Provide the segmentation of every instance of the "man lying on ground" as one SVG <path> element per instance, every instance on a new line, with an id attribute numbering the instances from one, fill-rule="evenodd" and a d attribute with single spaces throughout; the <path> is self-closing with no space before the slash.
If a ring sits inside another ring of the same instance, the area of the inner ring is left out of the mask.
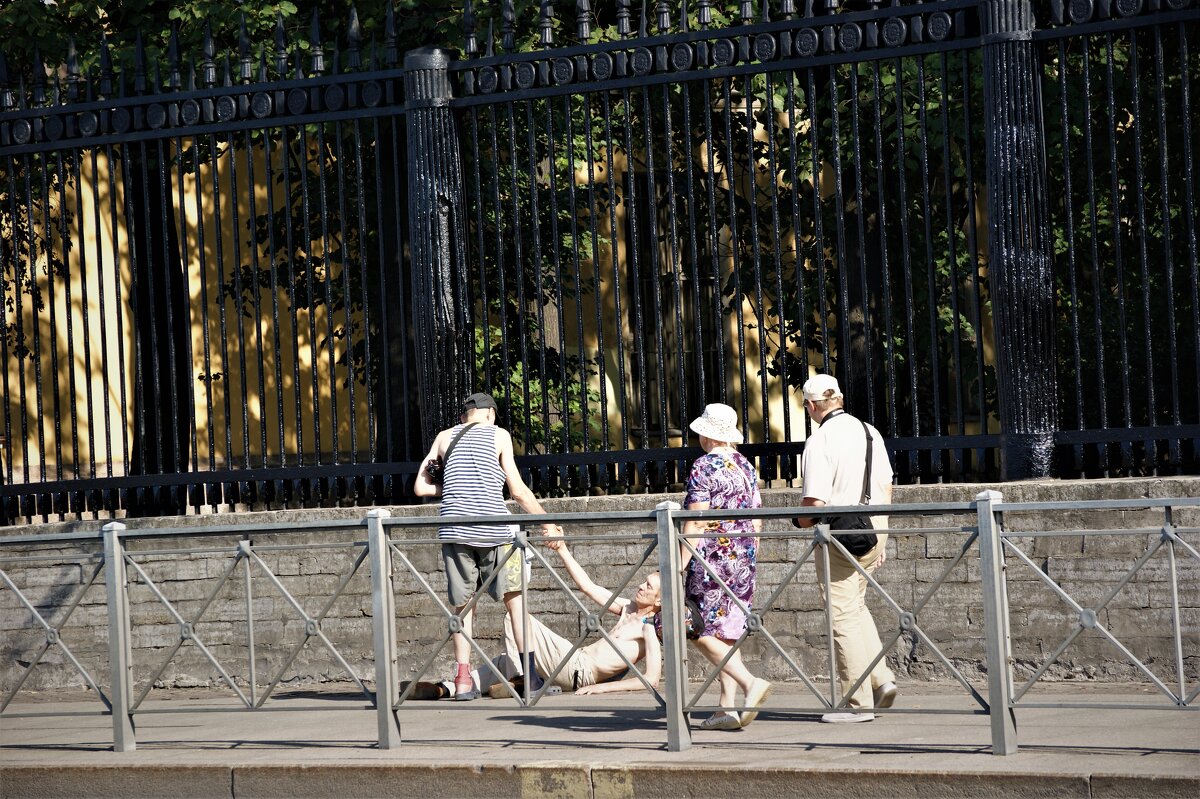
<path id="1" fill-rule="evenodd" d="M 657 685 L 661 675 L 661 649 L 654 623 L 655 617 L 661 609 L 660 575 L 654 571 L 639 585 L 632 599 L 617 597 L 607 607 L 608 612 L 620 617 L 608 633 L 611 643 L 603 637 L 571 653 L 572 643 L 530 615 L 528 640 L 533 642 L 532 650 L 539 653 L 534 668 L 548 681 L 555 670 L 554 685 L 581 695 L 638 690 L 646 686 L 637 676 L 618 678 L 628 670 L 629 665 L 645 662 L 644 675 L 649 685 Z M 608 604 L 613 592 L 596 584 L 573 556 L 563 540 L 552 540 L 547 545 L 557 552 L 569 576 L 586 596 L 601 606 Z M 520 673 L 521 664 L 511 625 L 522 621 L 505 617 L 506 655 L 496 658 L 497 667 L 508 679 Z M 482 669 L 483 689 L 496 698 L 511 696 L 506 685 L 497 679 L 491 669 Z"/>

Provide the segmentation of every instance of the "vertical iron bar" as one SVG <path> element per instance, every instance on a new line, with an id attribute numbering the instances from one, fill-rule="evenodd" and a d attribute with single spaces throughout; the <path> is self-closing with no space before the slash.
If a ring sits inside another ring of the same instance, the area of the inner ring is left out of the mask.
<path id="1" fill-rule="evenodd" d="M 679 163 L 674 154 L 675 135 L 672 113 L 672 89 L 664 85 L 662 92 L 665 189 L 667 193 L 668 233 L 666 267 L 670 270 L 674 324 L 670 337 L 675 351 L 669 354 L 674 361 L 675 369 L 674 384 L 669 391 L 663 390 L 662 438 L 659 445 L 665 449 L 670 446 L 671 422 L 676 422 L 681 429 L 686 420 L 691 392 L 685 368 L 683 305 L 681 272 L 682 260 L 680 253 L 678 221 L 679 216 L 677 183 Z M 687 84 L 680 87 L 680 93 L 686 100 Z M 689 137 L 684 136 L 682 148 L 686 150 Z M 663 379 L 664 390 L 669 385 L 664 370 Z M 664 476 L 664 480 L 671 481 L 674 477 Z M 665 316 L 666 307 L 660 306 L 664 312 L 659 316 Z M 668 403 L 667 394 L 675 401 Z M 662 352 L 660 360 L 668 353 Z"/>
<path id="2" fill-rule="evenodd" d="M 48 152 L 40 157 L 42 167 L 40 176 L 43 223 L 45 227 L 44 240 L 46 244 L 47 272 L 47 287 L 49 315 L 47 332 L 49 340 L 48 345 L 50 361 L 50 390 L 52 394 L 54 448 L 54 473 L 57 480 L 63 479 L 62 430 L 62 402 L 59 389 L 60 375 L 58 353 L 58 343 L 57 302 L 55 294 L 56 277 L 53 263 L 55 254 L 53 237 L 54 225 L 50 199 L 50 184 L 49 173 L 52 164 Z M 57 509 L 58 504 L 56 496 L 48 507 Z M 69 260 L 65 257 L 63 261 L 69 276 Z M 46 388 L 39 382 L 39 393 Z M 61 205 L 58 214 L 62 214 Z M 38 331 L 40 339 L 40 325 Z"/>
<path id="3" fill-rule="evenodd" d="M 221 174 L 217 136 L 210 133 L 207 140 L 210 161 L 213 198 L 214 248 L 217 282 L 213 288 L 218 312 L 220 344 L 220 367 L 223 375 L 221 391 L 224 420 L 224 468 L 228 469 L 233 466 L 234 455 L 232 433 L 233 419 L 232 390 L 229 376 L 232 369 L 229 353 L 229 338 L 223 287 L 225 283 L 225 250 L 224 243 L 226 234 L 222 213 Z M 233 498 L 223 489 L 219 489 L 221 501 L 230 502 Z"/>
<path id="4" fill-rule="evenodd" d="M 619 243 L 622 239 L 617 222 L 617 185 L 614 176 L 615 165 L 612 145 L 605 148 L 606 164 L 606 178 L 609 214 L 610 251 L 613 280 L 612 285 L 614 329 L 616 356 L 618 396 L 621 437 L 621 449 L 629 450 L 629 427 L 628 394 L 626 390 L 626 364 L 623 329 L 625 324 L 621 298 Z M 612 107 L 609 92 L 602 93 L 603 116 L 605 125 L 605 141 L 610 142 L 614 141 L 612 126 Z M 627 469 L 622 463 L 613 477 L 619 482 L 628 479 L 623 472 L 627 474 Z M 627 172 L 632 164 L 627 160 Z"/>
<path id="5" fill-rule="evenodd" d="M 847 253 L 845 217 L 846 212 L 842 153 L 841 100 L 838 85 L 839 76 L 836 65 L 829 65 L 828 88 L 830 108 L 830 134 L 831 152 L 829 158 L 832 164 L 833 178 L 833 215 L 835 229 L 833 233 L 836 263 L 834 282 L 838 351 L 836 373 L 840 374 L 843 386 L 850 390 L 849 401 L 857 405 L 858 398 L 854 396 L 856 368 L 851 343 L 851 323 L 849 277 L 849 267 Z"/>
<path id="6" fill-rule="evenodd" d="M 311 206 L 311 175 L 308 168 L 311 161 L 308 126 L 299 126 L 300 166 L 299 175 L 302 245 L 304 252 L 304 287 L 307 304 L 310 369 L 308 376 L 311 390 L 311 406 L 313 425 L 313 465 L 321 466 L 324 443 L 321 422 L 321 390 L 317 376 L 320 360 L 320 346 L 316 323 L 317 311 L 314 265 L 314 235 L 312 229 L 313 212 Z M 315 493 L 319 493 L 319 483 L 310 478 L 306 484 L 306 492 L 310 501 Z M 317 157 L 323 165 L 323 154 L 318 151 Z"/>
<path id="7" fill-rule="evenodd" d="M 659 226 L 658 207 L 659 196 L 655 154 L 654 125 L 652 119 L 651 90 L 648 86 L 641 92 L 642 106 L 642 132 L 646 149 L 646 209 L 648 229 L 647 235 L 649 258 L 648 270 L 652 300 L 655 354 L 654 363 L 659 409 L 660 446 L 665 446 L 667 422 L 667 391 L 663 318 L 663 301 L 661 296 L 662 266 L 658 230 Z M 650 448 L 650 429 L 647 423 L 643 428 L 643 448 Z M 669 172 L 671 167 L 668 155 L 663 169 Z M 648 408 L 644 414 L 648 418 Z"/>
<path id="8" fill-rule="evenodd" d="M 263 128 L 262 132 L 266 196 L 265 198 L 267 225 L 272 234 L 267 237 L 267 252 L 271 303 L 272 355 L 274 371 L 276 407 L 278 426 L 277 435 L 278 457 L 277 466 L 287 466 L 288 458 L 286 438 L 284 401 L 282 323 L 280 317 L 279 299 L 280 287 L 279 281 L 276 227 L 276 202 L 275 189 L 277 181 L 273 160 L 272 142 L 274 138 L 268 129 Z M 286 153 L 286 129 L 279 131 L 280 151 Z M 264 446 L 264 467 L 268 465 L 267 448 Z"/>
<path id="9" fill-rule="evenodd" d="M 872 108 L 875 137 L 875 177 L 878 206 L 878 229 L 883 320 L 884 363 L 886 387 L 886 410 L 888 435 L 897 436 L 901 432 L 898 419 L 895 341 L 889 258 L 887 212 L 889 192 L 887 187 L 884 154 L 883 118 L 882 114 L 883 94 L 881 75 L 881 63 L 876 61 L 873 66 Z"/>
<path id="10" fill-rule="evenodd" d="M 1117 135 L 1116 78 L 1114 68 L 1113 34 L 1107 33 L 1105 39 L 1106 71 L 1107 129 L 1108 135 L 1111 202 L 1110 218 L 1112 225 L 1112 236 L 1116 307 L 1116 336 L 1120 354 L 1121 367 L 1118 371 L 1123 413 L 1123 421 L 1126 428 L 1133 427 L 1133 413 L 1130 389 L 1128 332 L 1125 303 L 1125 268 L 1122 243 L 1123 227 L 1127 224 L 1121 209 L 1121 192 Z M 1122 467 L 1127 470 L 1133 466 L 1131 443 L 1126 440 L 1121 442 Z"/>
<path id="11" fill-rule="evenodd" d="M 316 199 L 320 216 L 320 242 L 322 275 L 321 279 L 325 307 L 324 334 L 329 367 L 329 385 L 326 391 L 319 392 L 322 398 L 327 397 L 330 410 L 330 423 L 327 428 L 330 442 L 330 463 L 336 464 L 340 461 L 339 432 L 341 421 L 338 408 L 337 361 L 334 332 L 335 322 L 335 312 L 333 298 L 332 262 L 330 257 L 331 237 L 329 222 L 329 209 L 325 123 L 316 124 L 316 151 L 317 183 Z M 319 419 L 321 412 L 321 402 L 318 396 L 316 375 L 319 367 L 314 353 L 314 418 Z M 317 302 L 314 296 L 310 311 L 311 324 L 316 325 Z M 322 448 L 318 446 L 318 458 Z M 341 217 L 342 225 L 346 221 Z"/>
<path id="12" fill-rule="evenodd" d="M 939 316 L 936 267 L 933 246 L 933 218 L 935 214 L 931 198 L 929 156 L 929 124 L 927 110 L 925 55 L 917 58 L 918 121 L 920 134 L 920 149 L 923 231 L 925 243 L 928 316 L 930 325 L 928 353 L 929 361 L 929 383 L 930 396 L 927 407 L 932 410 L 933 435 L 939 437 L 943 434 L 942 423 L 943 409 L 940 384 L 942 379 L 939 353 L 941 342 L 938 327 Z M 942 449 L 931 450 L 929 469 L 933 478 L 940 482 L 942 478 Z M 940 101 L 944 108 L 947 99 L 943 96 Z"/>
<path id="13" fill-rule="evenodd" d="M 199 274 L 203 352 L 203 364 L 202 381 L 205 391 L 206 413 L 205 425 L 207 434 L 208 456 L 208 470 L 211 472 L 216 470 L 216 447 L 214 417 L 211 334 L 209 316 L 207 254 L 208 250 L 205 233 L 205 225 L 206 213 L 203 204 L 201 161 L 201 145 L 198 137 L 193 136 L 191 143 L 193 174 L 195 175 L 195 202 L 197 254 L 199 258 Z M 206 497 L 209 503 L 215 505 L 213 497 Z"/>
<path id="14" fill-rule="evenodd" d="M 590 275 L 595 308 L 595 328 L 596 344 L 594 361 L 598 376 L 598 405 L 594 415 L 588 411 L 586 382 L 584 375 L 587 362 L 583 357 L 583 311 L 581 301 L 577 296 L 581 353 L 580 372 L 584 385 L 581 391 L 583 403 L 581 413 L 583 421 L 584 451 L 591 451 L 589 436 L 592 418 L 597 418 L 600 428 L 598 447 L 605 452 L 611 448 L 608 414 L 607 362 L 603 320 L 604 316 L 600 248 L 600 204 L 596 192 L 596 168 L 595 145 L 593 139 L 593 117 L 592 94 L 584 94 L 584 123 L 588 178 L 587 185 L 588 230 L 591 246 Z M 609 483 L 609 468 L 599 467 L 596 475 L 600 486 L 606 490 Z M 591 489 L 591 470 L 584 469 L 585 480 L 584 489 Z M 615 205 L 615 198 L 610 191 L 606 196 L 606 203 L 612 209 Z M 602 104 L 605 124 L 609 124 L 608 115 L 608 103 Z M 617 242 L 615 238 L 608 243 L 612 251 L 616 252 Z M 605 178 L 611 184 L 611 172 L 605 168 Z M 576 280 L 581 279 L 578 262 L 576 266 Z"/>
<path id="15" fill-rule="evenodd" d="M 701 85 L 701 96 L 704 102 L 703 112 L 706 152 L 706 172 L 705 176 L 709 239 L 708 244 L 711 264 L 712 282 L 712 350 L 715 354 L 716 377 L 715 384 L 718 388 L 718 396 L 709 397 L 706 384 L 703 399 L 706 404 L 716 400 L 724 401 L 728 387 L 725 351 L 726 347 L 722 308 L 721 254 L 721 235 L 718 217 L 717 183 L 717 155 L 713 131 L 713 96 L 716 86 L 713 80 L 704 80 Z M 728 110 L 724 108 L 722 113 L 727 114 Z M 728 170 L 728 162 L 723 166 Z"/>
<path id="16" fill-rule="evenodd" d="M 230 206 L 230 224 L 233 261 L 232 269 L 234 288 L 234 314 L 236 318 L 237 338 L 235 344 L 238 356 L 238 379 L 240 390 L 242 430 L 242 466 L 246 469 L 251 468 L 250 453 L 249 389 L 248 385 L 249 377 L 246 358 L 247 339 L 245 329 L 244 298 L 242 246 L 242 232 L 239 213 L 240 197 L 238 182 L 237 135 L 230 131 L 227 141 L 228 147 Z M 255 188 L 254 183 L 248 182 L 248 193 L 252 200 Z M 249 148 L 249 135 L 247 134 L 247 151 Z M 257 249 L 251 244 L 251 249 Z M 233 461 L 231 452 L 231 466 Z"/>
<path id="17" fill-rule="evenodd" d="M 370 564 L 375 673 L 375 699 L 379 749 L 397 748 L 401 742 L 399 719 L 393 704 L 399 695 L 399 687 L 396 664 L 395 633 L 395 607 L 390 549 L 383 521 L 391 515 L 387 509 L 377 508 L 368 512 L 366 521 Z"/>
<path id="18" fill-rule="evenodd" d="M 854 187 L 856 247 L 857 248 L 861 298 L 863 370 L 863 384 L 866 390 L 866 401 L 859 400 L 860 407 L 867 409 L 862 414 L 872 423 L 877 422 L 875 398 L 874 345 L 872 331 L 872 317 L 875 311 L 872 301 L 871 288 L 867 267 L 864 194 L 863 189 L 863 163 L 860 124 L 860 93 L 858 79 L 858 65 L 854 63 L 848 71 L 850 82 L 850 105 Z"/>
<path id="19" fill-rule="evenodd" d="M 416 348 L 423 401 L 422 432 L 428 442 L 457 415 L 458 405 L 473 380 L 474 353 L 469 352 L 469 308 L 455 302 L 466 298 L 465 273 L 466 245 L 464 191 L 458 134 L 449 103 L 453 92 L 448 72 L 450 53 L 426 46 L 405 54 L 405 66 L 409 229 L 416 338 Z"/>
<path id="20" fill-rule="evenodd" d="M 942 178 L 945 184 L 947 255 L 949 263 L 948 294 L 951 311 L 950 346 L 954 380 L 948 389 L 953 391 L 954 422 L 960 436 L 967 436 L 963 389 L 964 372 L 961 348 L 961 338 L 962 319 L 959 304 L 959 233 L 954 221 L 954 172 L 952 165 L 950 111 L 950 75 L 948 55 L 944 53 L 939 57 L 941 98 L 940 132 L 942 139 L 942 153 L 943 163 Z M 951 476 L 955 479 L 964 479 L 963 449 L 951 449 Z"/>
<path id="21" fill-rule="evenodd" d="M 683 751 L 691 748 L 692 742 L 684 702 L 687 690 L 686 641 L 684 634 L 684 597 L 680 574 L 681 562 L 680 545 L 673 512 L 680 509 L 680 505 L 672 501 L 658 503 L 655 510 L 662 594 L 663 642 L 663 672 L 668 738 L 667 745 L 668 751 Z"/>
<path id="22" fill-rule="evenodd" d="M 1067 277 L 1071 301 L 1070 314 L 1076 412 L 1076 427 L 1080 430 L 1085 429 L 1083 384 L 1079 313 L 1079 295 L 1077 289 L 1077 274 L 1073 184 L 1071 170 L 1071 146 L 1067 74 L 1067 51 L 1065 39 L 1058 42 L 1058 75 L 1061 147 L 1061 166 L 1063 183 L 1064 223 L 1067 246 Z M 1074 471 L 1081 476 L 1083 471 L 1083 446 L 1079 444 L 1074 446 L 1075 455 Z"/>
<path id="23" fill-rule="evenodd" d="M 257 697 L 256 646 L 252 581 L 252 565 L 251 561 L 252 541 L 244 539 L 239 542 L 239 555 L 242 559 L 244 566 L 247 626 L 248 674 L 251 707 L 258 707 Z"/>
<path id="24" fill-rule="evenodd" d="M 124 553 L 120 537 L 126 526 L 119 522 L 109 522 L 102 527 L 104 546 L 106 595 L 108 625 L 109 660 L 111 680 L 110 693 L 114 748 L 115 752 L 129 752 L 137 749 L 132 717 L 129 712 L 132 684 L 132 671 L 129 611 Z"/>
<path id="25" fill-rule="evenodd" d="M 912 259 L 906 167 L 907 155 L 907 138 L 905 134 L 906 115 L 904 97 L 903 64 L 898 58 L 895 62 L 896 119 L 897 139 L 898 212 L 901 231 L 901 255 L 904 292 L 903 299 L 906 351 L 909 386 L 908 403 L 911 416 L 911 428 L 907 431 L 908 435 L 919 437 L 921 433 L 919 410 L 921 403 L 916 367 L 914 300 Z M 918 452 L 911 449 L 908 453 L 909 474 L 918 474 Z"/>
<path id="26" fill-rule="evenodd" d="M 266 356 L 263 331 L 260 247 L 254 234 L 259 220 L 257 197 L 259 185 L 255 164 L 253 131 L 245 131 L 244 146 L 248 191 L 248 227 L 250 232 L 247 248 L 250 252 L 250 274 L 252 278 L 250 289 L 252 295 L 254 328 L 254 345 L 256 356 L 259 444 L 261 452 L 257 461 L 264 469 L 269 466 L 268 454 L 267 421 Z M 268 137 L 264 131 L 262 148 L 265 161 L 269 162 L 269 152 Z M 268 237 L 270 247 L 274 247 L 274 226 L 267 226 L 271 233 Z M 238 263 L 240 275 L 241 261 L 239 257 Z M 264 496 L 269 497 L 271 492 L 264 492 Z M 249 468 L 249 455 L 247 451 L 247 463 Z"/>
<path id="27" fill-rule="evenodd" d="M 45 415 L 43 405 L 41 354 L 40 310 L 35 302 L 31 299 L 30 306 L 33 372 L 39 472 L 39 481 L 47 480 Z M 33 197 L 33 177 L 35 159 L 28 155 L 24 157 L 24 176 L 25 206 L 28 217 L 29 242 L 27 265 L 30 283 L 36 283 L 36 265 L 38 261 L 35 239 L 35 233 L 38 223 L 34 213 L 36 207 Z M 24 402 L 21 409 L 24 416 L 29 412 Z M 26 459 L 26 470 L 29 471 L 29 463 Z M 43 206 L 43 213 L 49 212 Z"/>
<path id="28" fill-rule="evenodd" d="M 71 288 L 73 281 L 70 255 L 75 248 L 67 225 L 67 186 L 70 181 L 66 177 L 67 168 L 64 164 L 61 150 L 55 150 L 57 172 L 59 176 L 59 235 L 63 250 L 64 276 L 64 302 L 65 334 L 67 347 L 68 399 L 68 411 L 71 429 L 70 443 L 71 447 L 72 478 L 77 479 L 82 476 L 80 466 L 80 448 L 77 400 L 79 393 L 77 387 L 74 333 L 75 327 L 74 307 Z M 68 510 L 80 510 L 79 506 L 71 502 L 69 496 L 63 507 Z M 86 273 L 81 264 L 78 273 L 82 285 L 86 285 Z M 56 340 L 61 329 L 57 324 L 53 326 Z M 76 183 L 76 195 L 81 194 L 81 187 Z M 78 163 L 74 154 L 70 158 L 71 163 Z M 78 249 L 82 257 L 84 249 L 81 245 Z M 86 343 L 86 327 L 84 340 Z"/>
<path id="29" fill-rule="evenodd" d="M 1088 218 L 1090 246 L 1096 364 L 1096 385 L 1094 393 L 1098 404 L 1098 425 L 1102 430 L 1109 427 L 1107 392 L 1108 386 L 1105 364 L 1105 347 L 1108 339 L 1104 334 L 1103 323 L 1105 315 L 1102 304 L 1105 294 L 1102 289 L 1099 244 L 1096 177 L 1094 159 L 1094 148 L 1091 94 L 1091 58 L 1090 39 L 1084 36 L 1081 43 L 1083 72 L 1084 134 L 1086 162 Z M 1106 475 L 1108 468 L 1108 445 L 1100 444 L 1098 448 L 1098 466 Z"/>
<path id="30" fill-rule="evenodd" d="M 737 331 L 736 335 L 738 372 L 738 391 L 741 397 L 741 411 L 744 423 L 746 413 L 748 379 L 745 358 L 745 327 L 740 268 L 742 260 L 742 250 L 745 245 L 743 233 L 739 225 L 737 209 L 741 181 L 737 169 L 738 162 L 734 155 L 734 134 L 732 126 L 733 110 L 733 77 L 727 77 L 722 81 L 723 101 L 722 105 L 725 131 L 725 166 L 728 185 L 730 253 L 730 282 L 733 288 L 730 304 L 733 308 Z M 753 152 L 751 120 L 747 118 L 745 122 L 751 152 Z M 722 394 L 721 401 L 731 405 L 729 397 Z M 729 391 L 731 386 L 723 385 L 722 391 Z M 747 171 L 752 171 L 753 167 L 746 164 Z M 718 299 L 720 295 L 720 283 L 718 283 Z M 724 351 L 717 356 L 726 357 Z"/>
<path id="31" fill-rule="evenodd" d="M 975 169 L 975 129 L 973 124 L 975 95 L 972 91 L 972 78 L 976 71 L 972 69 L 972 54 L 968 53 L 962 59 L 964 155 L 967 205 L 967 244 L 971 277 L 970 321 L 973 326 L 973 337 L 975 345 L 977 397 L 977 411 L 980 422 L 980 434 L 989 433 L 987 398 L 982 304 L 983 300 L 981 288 L 977 220 Z M 986 473 L 985 449 L 976 449 L 976 468 L 982 473 Z"/>
<path id="32" fill-rule="evenodd" d="M 1135 179 L 1136 183 L 1137 233 L 1141 279 L 1141 297 L 1144 331 L 1144 381 L 1146 389 L 1146 406 L 1143 410 L 1145 417 L 1137 420 L 1148 427 L 1157 424 L 1157 416 L 1153 343 L 1153 323 L 1150 304 L 1150 292 L 1149 255 L 1147 238 L 1145 189 L 1146 185 L 1142 139 L 1141 108 L 1141 88 L 1138 29 L 1130 30 L 1130 68 L 1128 72 L 1132 92 L 1130 102 L 1132 109 Z M 1156 442 L 1151 436 L 1144 440 L 1145 451 L 1143 455 L 1145 467 L 1157 474 Z M 1169 224 L 1164 220 L 1164 238 L 1168 238 Z M 1169 264 L 1169 259 L 1162 266 Z"/>
<path id="33" fill-rule="evenodd" d="M 753 84 L 754 76 L 746 75 L 744 79 L 745 113 L 747 140 L 747 157 L 752 160 L 746 166 L 751 253 L 751 260 L 754 278 L 756 329 L 760 337 L 758 370 L 763 409 L 763 425 L 769 425 L 767 374 L 765 359 L 766 345 L 761 340 L 765 323 L 765 311 L 761 273 L 761 255 L 758 218 L 758 171 L 760 158 L 757 154 L 756 141 L 757 122 L 754 115 Z M 742 422 L 744 430 L 749 431 L 749 385 L 743 376 L 742 397 Z M 744 334 L 740 334 L 741 350 L 740 358 L 744 363 L 746 356 Z M 765 98 L 769 104 L 772 100 L 768 93 Z"/>
<path id="34" fill-rule="evenodd" d="M 1159 163 L 1159 189 L 1161 193 L 1161 217 L 1163 229 L 1163 267 L 1166 276 L 1167 318 L 1167 362 L 1170 373 L 1171 406 L 1171 423 L 1177 426 L 1182 423 L 1180 400 L 1180 373 L 1177 347 L 1175 265 L 1172 242 L 1171 204 L 1168 155 L 1170 151 L 1168 141 L 1164 59 L 1162 29 L 1156 26 L 1153 30 L 1156 87 L 1155 96 L 1155 110 L 1158 121 Z M 1182 463 L 1181 442 L 1177 436 L 1168 442 L 1170 464 L 1178 468 Z"/>
<path id="35" fill-rule="evenodd" d="M 989 691 L 988 698 L 993 755 L 1008 755 L 1017 753 L 1016 721 L 1011 704 L 1011 651 L 1002 532 L 993 506 L 1003 500 L 1000 492 L 988 490 L 977 495 L 976 502 L 980 563 Z"/>
<path id="36" fill-rule="evenodd" d="M 1057 428 L 1058 392 L 1053 334 L 1055 293 L 1045 168 L 1045 150 L 1038 56 L 1031 37 L 1035 23 L 1032 0 L 985 0 L 980 4 L 984 33 L 984 116 L 988 142 L 989 246 L 997 336 L 1001 430 L 1004 436 L 1002 461 L 1006 479 L 1049 476 L 1053 466 L 1054 432 Z"/>
<path id="37" fill-rule="evenodd" d="M 344 151 L 343 134 L 340 124 L 332 122 L 334 143 L 334 169 L 336 176 L 338 203 L 338 215 L 341 225 L 339 248 L 342 252 L 341 263 L 341 302 L 344 316 L 343 345 L 343 356 L 346 362 L 346 410 L 350 455 L 350 463 L 357 463 L 357 405 L 355 397 L 356 372 L 354 366 L 354 350 L 356 343 L 352 313 L 354 303 L 350 285 L 350 273 L 354 264 L 354 254 L 350 247 L 348 232 L 351 228 L 347 212 L 346 195 L 347 158 Z M 339 433 L 340 422 L 334 426 L 334 464 L 342 463 Z M 328 309 L 330 338 L 335 338 L 334 305 Z M 336 367 L 335 363 L 335 380 L 330 392 L 332 398 L 336 398 L 341 388 L 336 379 Z M 359 225 L 358 230 L 359 239 L 357 245 L 361 252 L 362 246 L 361 236 L 365 235 L 367 229 Z M 335 400 L 333 411 L 338 420 Z M 327 271 L 327 278 L 332 282 L 332 277 Z M 356 206 L 361 209 L 361 202 L 355 202 Z"/>

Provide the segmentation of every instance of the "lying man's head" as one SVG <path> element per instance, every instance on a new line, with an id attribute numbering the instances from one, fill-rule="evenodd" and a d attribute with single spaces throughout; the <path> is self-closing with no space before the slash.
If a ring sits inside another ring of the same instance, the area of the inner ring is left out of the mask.
<path id="1" fill-rule="evenodd" d="M 658 572 L 652 572 L 647 577 L 638 587 L 633 600 L 639 611 L 650 611 L 657 612 L 661 610 L 661 579 Z"/>

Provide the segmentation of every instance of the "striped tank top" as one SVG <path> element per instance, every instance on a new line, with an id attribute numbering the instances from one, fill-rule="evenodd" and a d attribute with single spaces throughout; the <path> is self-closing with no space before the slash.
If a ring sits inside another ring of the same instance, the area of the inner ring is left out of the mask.
<path id="1" fill-rule="evenodd" d="M 454 447 L 444 473 L 440 516 L 496 515 L 509 513 L 503 494 L 506 478 L 499 462 L 496 441 L 497 428 L 493 425 L 477 425 L 465 433 Z M 439 529 L 439 540 L 484 548 L 511 542 L 517 529 L 516 525 L 471 526 L 447 525 Z M 452 436 L 457 435 L 462 425 L 452 428 Z"/>

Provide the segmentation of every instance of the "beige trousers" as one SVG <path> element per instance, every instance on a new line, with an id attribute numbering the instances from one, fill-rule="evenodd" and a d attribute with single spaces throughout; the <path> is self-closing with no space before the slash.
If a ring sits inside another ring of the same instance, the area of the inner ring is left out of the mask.
<path id="1" fill-rule="evenodd" d="M 831 546 L 829 550 L 829 559 L 832 581 L 827 580 L 824 567 L 824 559 L 818 555 L 815 562 L 823 601 L 828 586 L 832 616 L 833 633 L 838 675 L 842 691 L 844 695 L 864 672 L 882 647 L 875 623 L 866 603 L 866 595 L 869 584 L 865 576 L 858 572 L 842 553 Z M 870 710 L 873 706 L 873 689 L 896 678 L 882 657 L 849 700 L 849 706 L 857 710 Z M 877 532 L 878 544 L 857 560 L 869 573 L 886 544 L 887 534 Z"/>

